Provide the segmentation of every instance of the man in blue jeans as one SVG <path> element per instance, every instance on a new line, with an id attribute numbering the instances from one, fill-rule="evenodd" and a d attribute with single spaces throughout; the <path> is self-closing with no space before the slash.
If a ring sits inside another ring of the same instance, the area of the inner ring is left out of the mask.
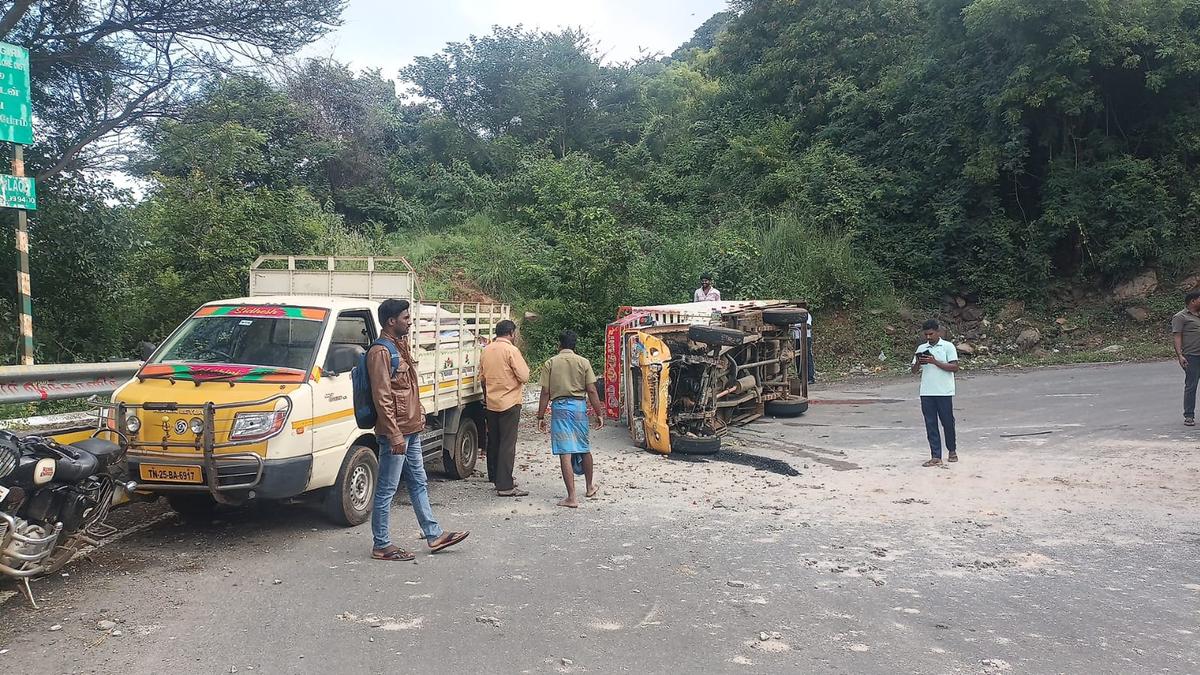
<path id="1" fill-rule="evenodd" d="M 399 358 L 393 358 L 391 350 L 385 345 L 373 345 L 367 355 L 367 369 L 378 417 L 375 432 L 379 447 L 379 473 L 375 491 L 371 521 L 373 540 L 372 558 L 393 561 L 413 560 L 415 555 L 390 543 L 389 526 L 390 509 L 400 480 L 404 479 L 415 514 L 431 551 L 436 553 L 465 539 L 470 532 L 444 532 L 432 513 L 429 502 L 420 435 L 425 427 L 425 419 L 419 399 L 416 364 L 406 338 L 411 322 L 409 301 L 389 299 L 379 305 L 378 316 L 382 331 L 381 339 L 390 341 Z"/>
<path id="2" fill-rule="evenodd" d="M 921 466 L 934 467 L 942 465 L 942 440 L 938 425 L 939 419 L 945 434 L 945 444 L 948 451 L 948 462 L 957 462 L 955 424 L 953 409 L 953 398 L 955 394 L 955 382 L 954 373 L 959 370 L 957 351 L 953 343 L 942 339 L 939 323 L 935 320 L 928 320 L 923 326 L 926 342 L 918 346 L 910 368 L 913 373 L 921 371 L 921 383 L 920 387 L 921 405 L 932 457 Z"/>

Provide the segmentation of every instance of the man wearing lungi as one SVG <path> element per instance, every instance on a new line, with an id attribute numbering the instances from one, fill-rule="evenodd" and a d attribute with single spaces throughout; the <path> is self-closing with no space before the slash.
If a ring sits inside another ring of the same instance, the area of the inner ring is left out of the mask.
<path id="1" fill-rule="evenodd" d="M 595 384 L 597 378 L 589 361 L 574 352 L 578 338 L 574 331 L 566 330 L 560 334 L 560 352 L 545 363 L 540 374 L 541 395 L 537 415 L 539 430 L 544 434 L 547 430 L 546 414 L 549 410 L 550 418 L 551 450 L 559 459 L 568 496 L 557 505 L 577 509 L 574 475 L 584 475 L 586 483 L 585 497 L 593 498 L 599 491 L 594 481 L 588 418 L 588 405 L 596 416 L 595 429 L 603 428 L 602 407 Z"/>

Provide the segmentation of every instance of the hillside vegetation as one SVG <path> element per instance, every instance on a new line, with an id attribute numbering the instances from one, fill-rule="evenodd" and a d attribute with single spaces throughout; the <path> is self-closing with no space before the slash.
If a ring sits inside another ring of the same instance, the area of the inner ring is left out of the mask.
<path id="1" fill-rule="evenodd" d="M 160 338 L 200 302 L 244 292 L 247 265 L 258 253 L 405 254 L 425 272 L 430 296 L 501 299 L 534 316 L 523 332 L 534 355 L 546 354 L 561 327 L 577 328 L 594 353 L 618 305 L 686 301 L 700 271 L 712 271 L 726 298 L 806 298 L 841 338 L 820 351 L 825 371 L 872 370 L 915 340 L 913 321 L 932 311 L 950 319 L 956 337 L 981 343 L 984 354 L 1095 352 L 1110 329 L 1149 345 L 1178 299 L 1177 281 L 1194 273 L 1200 233 L 1200 4 L 1194 0 L 765 0 L 733 2 L 674 52 L 625 63 L 607 63 L 587 33 L 503 27 L 447 46 L 395 72 L 356 72 L 330 61 L 308 61 L 279 79 L 241 75 L 212 79 L 181 114 L 146 125 L 130 170 L 150 185 L 138 201 L 91 174 L 64 172 L 38 186 L 42 206 L 31 219 L 38 359 L 47 362 L 130 356 L 137 340 Z M 1150 268 L 1156 271 L 1158 293 L 1113 301 L 1110 290 Z M 1009 299 L 1025 302 L 1021 320 L 1039 328 L 1037 343 L 1017 340 L 1025 326 L 998 318 Z M 0 322 L 15 328 L 13 288 L 5 283 Z M 3 269 L 13 270 L 11 230 L 5 232 Z M 0 348 L 11 360 L 16 336 L 5 330 Z M 958 300 L 980 310 L 964 320 Z M 1144 316 L 1125 312 L 1131 304 L 1148 308 Z"/>

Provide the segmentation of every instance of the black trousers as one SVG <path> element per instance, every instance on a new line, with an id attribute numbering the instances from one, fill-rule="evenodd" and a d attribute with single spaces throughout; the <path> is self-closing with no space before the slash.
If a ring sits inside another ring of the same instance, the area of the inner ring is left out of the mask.
<path id="1" fill-rule="evenodd" d="M 932 457 L 938 459 L 942 457 L 942 440 L 938 425 L 939 419 L 945 434 L 945 445 L 950 453 L 956 453 L 955 421 L 953 411 L 953 396 L 921 396 L 921 405 Z"/>
<path id="2" fill-rule="evenodd" d="M 488 410 L 486 414 L 487 428 L 487 467 L 489 480 L 494 483 L 497 490 L 502 491 L 512 490 L 514 481 L 515 452 L 517 441 L 521 408 L 519 404 L 505 411 L 495 412 Z"/>
<path id="3" fill-rule="evenodd" d="M 1194 417 L 1195 411 L 1198 383 L 1200 383 L 1200 355 L 1187 355 L 1188 367 L 1185 373 L 1184 398 L 1184 416 L 1189 417 Z"/>

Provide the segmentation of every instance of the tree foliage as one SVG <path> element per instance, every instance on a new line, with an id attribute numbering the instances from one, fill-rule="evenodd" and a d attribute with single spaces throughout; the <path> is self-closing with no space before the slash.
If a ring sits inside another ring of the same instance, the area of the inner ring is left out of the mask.
<path id="1" fill-rule="evenodd" d="M 584 31 L 498 27 L 415 60 L 394 81 L 380 71 L 357 72 L 328 60 L 305 62 L 280 83 L 245 74 L 212 78 L 169 118 L 140 127 L 146 144 L 136 169 L 154 182 L 146 201 L 134 207 L 78 199 L 82 183 L 63 183 L 64 201 L 88 209 L 86 220 L 130 249 L 103 249 L 129 262 L 128 287 L 108 287 L 95 275 L 77 281 L 101 292 L 127 292 L 146 320 L 112 328 L 111 335 L 162 332 L 190 306 L 216 295 L 240 292 L 244 264 L 255 254 L 310 250 L 402 253 L 419 260 L 438 289 L 490 293 L 543 317 L 527 326 L 527 337 L 546 348 L 563 325 L 579 329 L 593 345 L 618 305 L 685 301 L 700 271 L 713 271 L 726 297 L 804 296 L 818 307 L 880 305 L 898 293 L 922 302 L 952 291 L 985 298 L 1036 299 L 1052 281 L 1109 285 L 1152 265 L 1167 273 L 1192 271 L 1200 202 L 1200 5 L 1194 0 L 736 0 L 669 56 L 608 63 Z M 271 48 L 285 51 L 334 23 L 336 12 L 321 10 Z M 63 65 L 60 81 L 104 87 L 105 78 Z M 9 29 L 39 45 L 33 9 Z M 55 211 L 43 228 L 71 239 L 65 211 Z M 65 130 L 88 106 L 63 102 L 59 125 Z M 265 45 L 275 22 L 253 12 L 256 34 Z M 82 30 L 95 30 L 96 18 L 71 15 Z M 297 11 L 312 0 L 291 0 L 278 11 Z M 209 2 L 209 18 L 233 7 Z M 118 61 L 128 56 L 99 39 Z M 139 34 L 123 24 L 112 36 Z"/>

